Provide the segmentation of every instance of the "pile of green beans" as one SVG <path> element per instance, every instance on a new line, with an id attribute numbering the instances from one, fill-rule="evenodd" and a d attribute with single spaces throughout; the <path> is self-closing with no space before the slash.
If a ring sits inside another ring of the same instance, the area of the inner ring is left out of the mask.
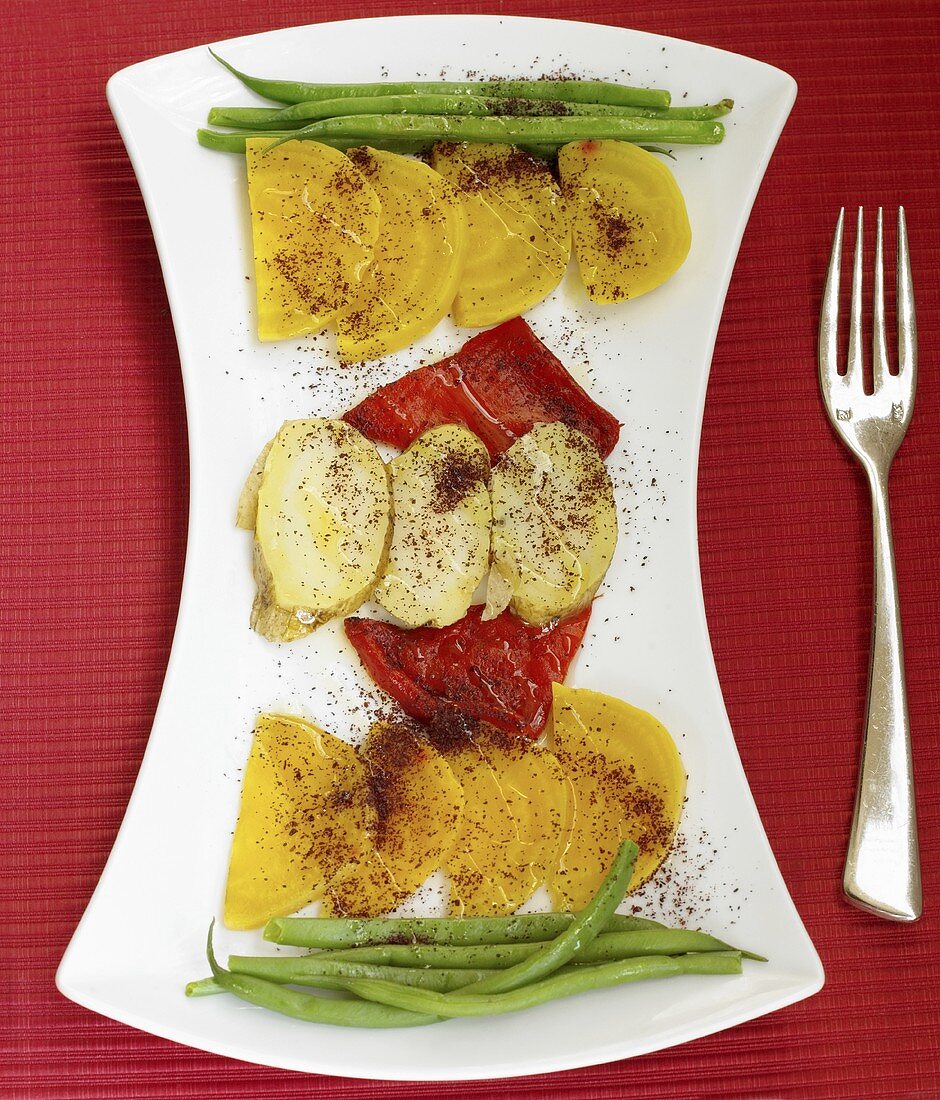
<path id="1" fill-rule="evenodd" d="M 599 891 L 580 914 L 537 914 L 500 918 L 425 918 L 397 919 L 277 918 L 268 922 L 264 937 L 276 943 L 320 948 L 300 957 L 230 956 L 227 970 L 214 958 L 211 927 L 206 950 L 212 976 L 187 984 L 186 993 L 190 998 L 227 992 L 242 1000 L 294 1018 L 334 1025 L 383 1028 L 425 1025 L 454 1017 L 503 1014 L 585 991 L 638 980 L 688 974 L 736 974 L 742 971 L 742 958 L 766 961 L 702 932 L 670 928 L 649 919 L 615 913 L 632 875 L 638 848 L 624 840 Z M 304 986 L 347 994 L 345 998 L 325 998 L 290 986 Z"/>
<path id="2" fill-rule="evenodd" d="M 731 99 L 699 106 L 671 107 L 669 91 L 629 87 L 601 81 L 564 80 L 446 81 L 392 82 L 357 84 L 317 84 L 261 78 L 245 74 L 211 51 L 213 57 L 252 91 L 285 106 L 278 108 L 218 106 L 209 110 L 209 126 L 228 127 L 228 131 L 199 128 L 196 139 L 206 148 L 243 153 L 247 137 L 271 137 L 274 144 L 289 140 L 314 140 L 342 149 L 364 144 L 392 152 L 424 152 L 434 141 L 504 142 L 520 146 L 541 157 L 552 157 L 562 145 L 574 140 L 601 139 L 678 144 L 718 144 L 724 137 L 724 125 L 718 120 L 734 107 Z"/>

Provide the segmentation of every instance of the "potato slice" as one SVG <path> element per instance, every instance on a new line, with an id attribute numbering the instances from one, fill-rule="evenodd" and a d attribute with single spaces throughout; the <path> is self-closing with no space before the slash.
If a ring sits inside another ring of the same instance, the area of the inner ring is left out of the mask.
<path id="1" fill-rule="evenodd" d="M 363 147 L 349 151 L 348 155 L 379 196 L 382 208 L 382 228 L 375 247 L 375 260 L 363 275 L 363 287 L 353 303 L 337 316 L 338 350 L 344 361 L 372 360 L 406 347 L 433 329 L 449 309 L 456 292 L 465 257 L 466 221 L 460 199 L 452 187 L 426 164 L 404 156 Z"/>
<path id="2" fill-rule="evenodd" d="M 369 834 L 376 827 L 375 812 L 367 788 L 365 771 L 353 747 L 298 718 L 260 715 L 244 776 L 239 814 L 232 845 L 224 905 L 224 923 L 231 929 L 256 928 L 272 917 L 289 914 L 323 896 L 329 879 L 347 862 L 360 857 L 371 849 Z"/>
<path id="3" fill-rule="evenodd" d="M 449 914 L 456 916 L 507 915 L 516 911 L 545 882 L 557 864 L 569 811 L 570 790 L 558 762 L 550 752 L 526 739 L 482 726 L 470 736 L 456 736 L 450 741 L 435 740 L 463 787 L 465 799 L 464 813 L 456 842 L 444 868 L 450 882 Z"/>
<path id="4" fill-rule="evenodd" d="M 375 601 L 409 626 L 447 626 L 461 618 L 468 610 L 473 594 L 488 568 L 491 519 L 488 452 L 480 440 L 467 428 L 457 425 L 444 425 L 427 430 L 391 463 L 394 519 L 393 537 L 385 571 L 374 594 Z"/>
<path id="5" fill-rule="evenodd" d="M 548 884 L 555 909 L 579 911 L 590 901 L 603 881 L 622 839 L 634 839 L 640 850 L 629 890 L 634 891 L 655 872 L 671 848 L 685 798 L 686 774 L 674 742 L 667 730 L 651 715 L 620 700 L 596 692 L 554 684 L 552 717 L 547 739 L 574 791 L 573 813 L 565 836 L 558 868 Z"/>
<path id="6" fill-rule="evenodd" d="M 343 420 L 310 419 L 285 422 L 277 433 L 265 460 L 257 495 L 254 556 L 254 571 L 258 589 L 251 615 L 251 627 L 271 640 L 289 641 L 308 633 L 330 618 L 351 613 L 369 596 L 384 568 L 391 535 L 391 497 L 387 471 L 373 444 Z"/>
<path id="7" fill-rule="evenodd" d="M 569 143 L 559 151 L 558 162 L 563 192 L 571 215 L 574 246 L 587 295 L 595 302 L 610 303 L 637 297 L 659 286 L 683 264 L 691 246 L 691 231 L 684 199 L 670 169 L 654 155 L 629 142 L 591 140 Z"/>
<path id="8" fill-rule="evenodd" d="M 539 424 L 514 442 L 494 468 L 491 480 L 493 519 L 491 551 L 492 565 L 488 586 L 486 618 L 495 617 L 507 604 L 526 621 L 538 625 L 573 614 L 591 602 L 609 567 L 617 541 L 617 517 L 611 481 L 594 443 L 580 432 L 561 423 Z"/>
<path id="9" fill-rule="evenodd" d="M 467 218 L 469 244 L 467 258 L 451 313 L 458 326 L 487 327 L 520 315 L 547 296 L 560 282 L 568 265 L 571 246 L 570 225 L 561 190 L 545 163 L 519 148 L 503 144 L 439 143 L 433 148 L 431 166 L 458 189 Z"/>
<path id="10" fill-rule="evenodd" d="M 444 862 L 456 842 L 464 805 L 463 789 L 445 759 L 407 724 L 378 724 L 371 729 L 360 755 L 367 771 L 370 793 L 377 815 L 371 853 L 343 867 L 330 881 L 325 902 L 325 913 L 370 917 L 387 913 L 416 891 Z"/>
<path id="11" fill-rule="evenodd" d="M 266 341 L 320 332 L 339 309 L 347 305 L 361 289 L 363 273 L 371 262 L 379 230 L 381 210 L 378 197 L 355 166 L 341 152 L 316 142 L 290 141 L 271 150 L 271 138 L 247 138 L 246 155 L 256 281 L 259 339 Z"/>
<path id="12" fill-rule="evenodd" d="M 236 526 L 245 530 L 254 531 L 257 516 L 258 496 L 268 455 L 274 440 L 269 440 L 259 454 L 245 482 L 238 501 L 236 513 Z"/>

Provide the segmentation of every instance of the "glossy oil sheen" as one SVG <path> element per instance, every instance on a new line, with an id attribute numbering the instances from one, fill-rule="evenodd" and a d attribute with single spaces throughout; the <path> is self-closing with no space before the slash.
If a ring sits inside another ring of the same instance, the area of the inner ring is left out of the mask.
<path id="1" fill-rule="evenodd" d="M 686 775 L 672 736 L 652 715 L 606 694 L 555 684 L 553 689 L 554 703 L 548 741 L 572 788 L 572 809 L 563 840 L 559 866 L 548 888 L 556 910 L 577 912 L 586 907 L 601 886 L 622 840 L 633 839 L 640 848 L 630 885 L 631 894 L 652 875 L 670 850 L 681 813 L 686 790 Z"/>
<path id="2" fill-rule="evenodd" d="M 320 331 L 336 313 L 358 294 L 364 273 L 372 261 L 381 215 L 379 198 L 344 154 L 317 143 L 290 142 L 271 150 L 272 140 L 261 138 L 246 141 L 247 185 L 251 209 L 259 338 L 267 341 L 286 339 Z"/>
<path id="3" fill-rule="evenodd" d="M 365 771 L 354 750 L 347 743 L 308 723 L 288 717 L 261 714 L 256 725 L 253 743 L 245 770 L 238 820 L 232 843 L 226 887 L 224 922 L 231 929 L 259 928 L 271 917 L 289 915 L 304 905 L 323 897 L 326 881 L 346 863 L 362 858 L 370 850 L 369 833 L 374 832 L 375 813 L 363 795 Z"/>
<path id="4" fill-rule="evenodd" d="M 509 145 L 493 144 L 441 143 L 434 147 L 431 164 L 458 190 L 467 218 L 469 249 L 453 307 L 453 317 L 459 326 L 484 327 L 517 317 L 546 297 L 561 281 L 569 262 L 571 239 L 569 220 L 560 190 L 547 165 Z"/>
<path id="5" fill-rule="evenodd" d="M 363 271 L 362 288 L 348 308 L 341 310 L 336 319 L 339 354 L 347 361 L 373 360 L 407 347 L 433 329 L 447 311 L 455 293 L 466 256 L 466 219 L 457 194 L 443 179 L 422 162 L 398 154 L 365 148 L 349 151 L 352 158 L 379 198 L 383 214 L 372 263 Z"/>

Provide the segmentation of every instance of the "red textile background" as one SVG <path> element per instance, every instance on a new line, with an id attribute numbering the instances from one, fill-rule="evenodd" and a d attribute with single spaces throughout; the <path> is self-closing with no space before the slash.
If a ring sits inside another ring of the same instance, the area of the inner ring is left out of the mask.
<path id="1" fill-rule="evenodd" d="M 3 736 L 0 742 L 0 946 L 6 1006 L 0 1046 L 0 1093 L 20 1097 L 489 1097 L 835 1097 L 940 1095 L 940 917 L 940 675 L 940 519 L 940 247 L 937 182 L 940 177 L 940 11 L 934 1 L 822 0 L 810 6 L 775 0 L 727 0 L 722 4 L 653 0 L 631 7 L 608 0 L 519 0 L 515 3 L 337 0 L 333 4 L 142 0 L 8 0 L 3 21 L 5 153 L 0 160 L 0 299 L 3 305 Z M 211 40 L 330 18 L 446 11 L 565 16 L 685 37 L 764 59 L 794 74 L 801 92 L 747 229 L 719 335 L 704 425 L 699 498 L 704 589 L 718 669 L 744 764 L 782 871 L 828 970 L 827 988 L 814 999 L 726 1033 L 632 1062 L 504 1083 L 395 1085 L 302 1076 L 241 1065 L 144 1035 L 69 1004 L 53 988 L 54 969 L 102 868 L 132 787 L 161 685 L 176 611 L 184 550 L 187 479 L 184 409 L 173 333 L 145 210 L 103 96 L 106 77 L 128 63 Z M 894 469 L 893 500 L 924 863 L 926 915 L 917 927 L 890 926 L 851 909 L 839 897 L 841 866 L 852 806 L 865 687 L 871 587 L 868 504 L 862 476 L 825 424 L 815 378 L 815 328 L 830 233 L 839 204 L 908 206 L 920 331 L 921 377 L 914 423 Z"/>

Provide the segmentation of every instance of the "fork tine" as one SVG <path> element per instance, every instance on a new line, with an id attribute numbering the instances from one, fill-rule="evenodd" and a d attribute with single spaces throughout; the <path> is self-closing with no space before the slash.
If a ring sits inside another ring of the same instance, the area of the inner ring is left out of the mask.
<path id="1" fill-rule="evenodd" d="M 873 280 L 873 324 L 872 347 L 872 368 L 875 393 L 880 389 L 889 370 L 885 333 L 884 312 L 883 245 L 883 212 L 880 206 L 877 214 L 876 237 L 876 245 Z"/>
<path id="2" fill-rule="evenodd" d="M 841 208 L 839 214 L 833 238 L 829 265 L 822 304 L 818 342 L 818 359 L 820 378 L 824 393 L 828 391 L 832 381 L 838 375 L 838 314 L 841 258 L 845 209 Z"/>
<path id="3" fill-rule="evenodd" d="M 861 385 L 863 361 L 862 356 L 862 300 L 863 278 L 862 272 L 863 254 L 863 208 L 859 206 L 852 280 L 852 286 L 846 379 L 848 384 Z"/>
<path id="4" fill-rule="evenodd" d="M 899 375 L 904 376 L 912 393 L 916 380 L 917 354 L 917 333 L 905 213 L 903 206 L 898 209 L 897 276 L 897 318 L 899 343 L 898 362 Z"/>

